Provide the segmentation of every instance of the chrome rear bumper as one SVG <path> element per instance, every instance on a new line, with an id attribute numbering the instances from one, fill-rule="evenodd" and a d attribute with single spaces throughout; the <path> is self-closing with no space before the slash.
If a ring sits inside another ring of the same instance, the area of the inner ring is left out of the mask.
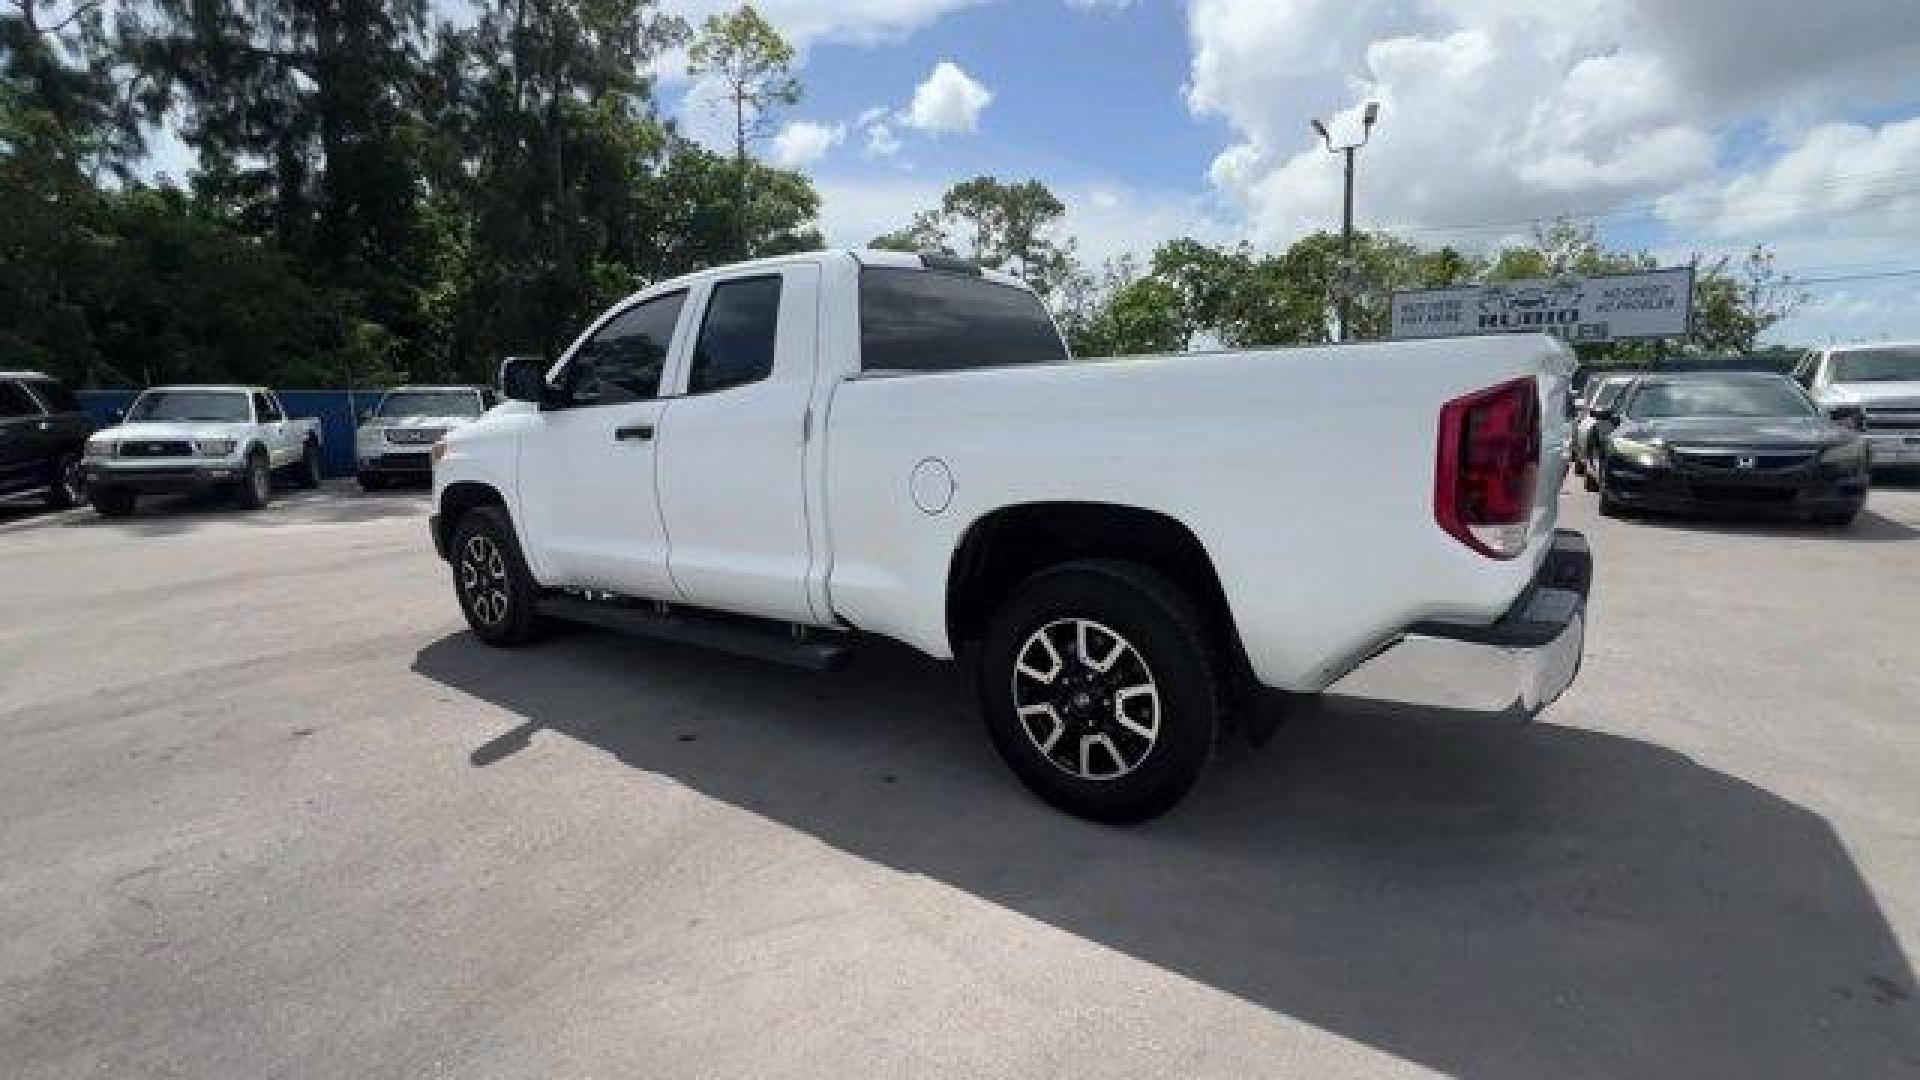
<path id="1" fill-rule="evenodd" d="M 1486 627 L 1424 622 L 1408 629 L 1399 640 L 1335 685 L 1334 691 L 1372 698 L 1408 701 L 1422 705 L 1529 719 L 1555 701 L 1570 686 L 1580 670 L 1584 649 L 1585 610 L 1592 577 L 1591 552 L 1582 533 L 1561 529 L 1532 584 L 1503 618 Z"/>

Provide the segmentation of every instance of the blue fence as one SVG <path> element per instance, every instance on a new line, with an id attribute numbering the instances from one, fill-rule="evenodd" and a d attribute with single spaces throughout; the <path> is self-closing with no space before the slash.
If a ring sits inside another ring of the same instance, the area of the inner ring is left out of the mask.
<path id="1" fill-rule="evenodd" d="M 291 417 L 316 417 L 321 419 L 323 462 L 329 476 L 351 476 L 355 473 L 354 434 L 357 425 L 356 410 L 371 408 L 379 401 L 380 390 L 370 390 L 350 394 L 346 391 L 311 390 L 307 391 L 279 391 L 279 396 Z M 98 423 L 105 425 L 114 422 L 115 413 L 129 406 L 139 391 L 83 391 L 78 394 L 84 408 Z"/>

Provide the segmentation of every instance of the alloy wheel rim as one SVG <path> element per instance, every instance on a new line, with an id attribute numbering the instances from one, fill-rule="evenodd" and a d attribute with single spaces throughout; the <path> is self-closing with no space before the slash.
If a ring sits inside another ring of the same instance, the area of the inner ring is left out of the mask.
<path id="1" fill-rule="evenodd" d="M 1082 781 L 1112 781 L 1136 771 L 1152 753 L 1160 734 L 1163 711 L 1155 678 L 1142 653 L 1110 626 L 1086 618 L 1070 617 L 1050 621 L 1032 632 L 1015 654 L 1012 687 L 1016 718 L 1033 747 L 1054 767 Z"/>
<path id="2" fill-rule="evenodd" d="M 460 586 L 463 599 L 474 616 L 485 625 L 495 626 L 505 619 L 509 604 L 504 558 L 497 544 L 484 535 L 473 535 L 464 544 L 460 566 Z"/>

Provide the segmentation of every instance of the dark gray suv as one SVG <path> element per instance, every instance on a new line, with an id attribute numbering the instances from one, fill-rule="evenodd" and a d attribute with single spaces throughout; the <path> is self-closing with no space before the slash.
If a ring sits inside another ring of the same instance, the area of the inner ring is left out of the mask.
<path id="1" fill-rule="evenodd" d="M 0 497 L 39 492 L 50 506 L 58 508 L 72 507 L 84 499 L 83 459 L 86 441 L 96 426 L 82 410 L 73 392 L 52 378 L 36 372 L 0 372 Z"/>

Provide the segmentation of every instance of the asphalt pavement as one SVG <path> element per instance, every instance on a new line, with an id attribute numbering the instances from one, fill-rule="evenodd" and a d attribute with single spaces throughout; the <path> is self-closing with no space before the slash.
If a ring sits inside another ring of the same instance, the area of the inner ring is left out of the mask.
<path id="1" fill-rule="evenodd" d="M 1597 520 L 1590 496 L 1568 490 L 1564 520 L 1590 532 L 1598 563 L 1585 670 L 1569 695 L 1532 726 L 1378 701 L 1363 676 L 1291 717 L 1265 750 L 1228 749 L 1192 799 L 1161 821 L 1120 830 L 1064 818 L 1029 797 L 994 758 L 958 675 L 897 647 L 872 647 L 848 673 L 818 675 L 585 629 L 505 654 L 469 637 L 425 534 L 425 498 L 331 487 L 248 514 L 204 506 L 117 520 L 0 506 L 0 1074 L 9 1077 L 1327 1077 L 1445 1074 L 1491 1077 L 1915 1077 L 1920 1062 L 1920 487 L 1879 490 L 1854 528 Z"/>

